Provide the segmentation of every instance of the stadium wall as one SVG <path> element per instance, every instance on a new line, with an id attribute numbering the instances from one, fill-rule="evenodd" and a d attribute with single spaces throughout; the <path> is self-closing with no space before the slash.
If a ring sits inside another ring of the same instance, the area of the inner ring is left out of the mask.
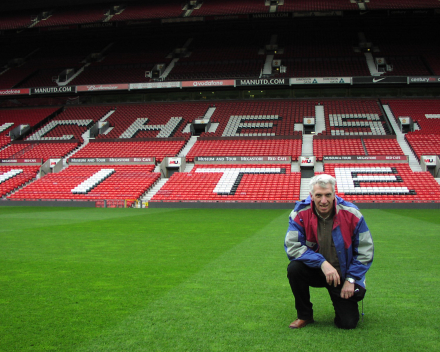
<path id="1" fill-rule="evenodd" d="M 221 209 L 291 209 L 293 210 L 295 203 L 260 203 L 262 202 L 247 203 L 239 202 L 241 203 L 205 202 L 148 202 L 148 208 L 198 208 Z M 353 203 L 361 209 L 434 209 L 440 209 L 440 203 Z"/>
<path id="2" fill-rule="evenodd" d="M 20 201 L 4 200 L 0 200 L 0 206 L 36 206 L 41 207 L 39 206 L 50 207 L 83 207 L 92 208 L 96 207 L 96 202 L 92 201 L 79 201 L 81 202 L 75 201 Z"/>

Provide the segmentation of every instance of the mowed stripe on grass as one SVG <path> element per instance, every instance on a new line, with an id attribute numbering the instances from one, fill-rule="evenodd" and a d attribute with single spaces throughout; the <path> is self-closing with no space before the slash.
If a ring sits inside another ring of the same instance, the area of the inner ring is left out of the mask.
<path id="1" fill-rule="evenodd" d="M 236 212 L 232 210 L 116 209 L 4 208 L 0 209 L 2 251 L 0 257 L 2 272 L 0 276 L 2 287 L 0 298 L 0 346 L 6 350 L 34 351 L 59 350 L 73 350 L 78 344 L 101 335 L 102 331 L 118 323 L 127 316 L 142 309 L 172 288 L 178 285 L 229 249 L 250 236 L 274 217 L 278 215 L 280 211 L 246 211 Z"/>

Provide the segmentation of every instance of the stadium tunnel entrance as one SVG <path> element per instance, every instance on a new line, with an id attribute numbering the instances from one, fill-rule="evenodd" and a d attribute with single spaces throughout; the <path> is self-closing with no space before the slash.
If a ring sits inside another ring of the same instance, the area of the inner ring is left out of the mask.
<path id="1" fill-rule="evenodd" d="M 184 157 L 165 157 L 161 164 L 160 165 L 160 169 L 161 173 L 164 178 L 169 178 L 175 173 L 184 171 L 186 167 L 186 161 Z"/>

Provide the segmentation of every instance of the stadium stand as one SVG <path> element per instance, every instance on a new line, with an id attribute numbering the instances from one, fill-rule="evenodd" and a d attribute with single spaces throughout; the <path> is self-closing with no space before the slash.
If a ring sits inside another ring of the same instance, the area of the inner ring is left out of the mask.
<path id="1" fill-rule="evenodd" d="M 381 117 L 382 113 L 378 105 L 376 100 L 367 100 L 336 100 L 324 101 L 321 103 L 324 107 L 326 126 L 329 126 L 321 133 L 325 135 L 329 134 L 334 135 L 386 135 L 386 128 L 384 119 Z"/>
<path id="2" fill-rule="evenodd" d="M 318 161 L 322 161 L 324 156 L 332 156 L 355 155 L 366 155 L 365 151 L 362 144 L 362 140 L 359 138 L 354 139 L 314 139 L 313 144 L 313 151 L 315 156 Z"/>
<path id="3" fill-rule="evenodd" d="M 381 103 L 389 105 L 393 114 L 396 118 L 403 117 L 411 117 L 412 120 L 417 123 L 419 129 L 411 133 L 414 134 L 440 134 L 440 102 L 436 99 L 383 99 Z"/>
<path id="4" fill-rule="evenodd" d="M 317 28 L 308 31 L 296 30 L 292 31 L 291 29 L 278 35 L 278 43 L 274 58 L 281 60 L 281 64 L 287 68 L 285 73 L 280 74 L 281 77 L 336 77 L 359 76 L 366 76 L 370 75 L 364 55 L 360 52 L 356 52 L 352 49 L 357 43 L 357 38 L 356 31 L 345 28 L 341 29 L 336 28 L 329 31 L 323 31 Z"/>
<path id="5" fill-rule="evenodd" d="M 403 0 L 404 1 L 396 0 L 382 0 L 380 1 L 370 1 L 368 4 L 368 9 L 372 10 L 379 9 L 390 9 L 394 10 L 405 9 L 419 9 L 438 8 L 440 7 L 439 3 L 435 0 L 423 0 L 419 1 Z"/>
<path id="6" fill-rule="evenodd" d="M 231 15 L 236 14 L 242 14 L 263 13 L 268 11 L 268 7 L 262 2 L 257 2 L 250 0 L 240 0 L 236 1 L 232 0 L 221 1 L 215 0 L 211 0 L 203 3 L 199 9 L 194 10 L 192 15 L 195 16 Z"/>
<path id="7" fill-rule="evenodd" d="M 249 136 L 287 136 L 299 134 L 295 129 L 295 124 L 298 123 L 302 124 L 304 117 L 315 115 L 314 107 L 320 103 L 317 101 L 293 100 L 281 99 L 283 100 L 267 101 L 261 100 L 257 101 L 219 102 L 215 102 L 215 110 L 212 116 L 212 122 L 220 123 L 215 132 L 205 132 L 200 136 L 210 136 L 227 137 L 240 136 L 244 137 Z"/>
<path id="8" fill-rule="evenodd" d="M 10 30 L 30 27 L 29 26 L 33 23 L 32 18 L 36 17 L 35 11 L 27 11 L 11 13 L 6 13 L 0 14 L 0 30 Z"/>
<path id="9" fill-rule="evenodd" d="M 3 141 L 10 141 L 9 134 L 13 129 L 21 125 L 28 125 L 33 128 L 40 123 L 45 119 L 56 112 L 60 108 L 34 108 L 30 109 L 10 109 L 0 110 L 0 137 L 3 137 Z"/>
<path id="10" fill-rule="evenodd" d="M 0 159 L 14 159 L 18 158 L 33 159 L 37 158 L 46 161 L 52 158 L 62 158 L 64 157 L 78 146 L 78 142 L 68 143 L 40 143 L 19 143 L 13 144 L 6 148 L 0 151 Z"/>
<path id="11" fill-rule="evenodd" d="M 132 3 L 127 6 L 123 12 L 112 17 L 109 21 L 133 21 L 147 19 L 172 18 L 181 16 L 183 12 L 182 7 L 182 2 L 174 0 L 166 0 L 159 3 L 152 3 L 146 4 L 142 2 L 138 3 Z"/>
<path id="12" fill-rule="evenodd" d="M 107 138 L 183 137 L 188 138 L 190 132 L 188 125 L 197 119 L 203 119 L 211 108 L 214 112 L 209 118 L 212 123 L 218 124 L 214 131 L 201 132 L 201 136 L 210 137 L 258 136 L 283 136 L 299 134 L 295 129 L 295 123 L 302 123 L 303 116 L 314 116 L 314 107 L 320 103 L 316 101 L 302 101 L 281 100 L 277 101 L 261 101 L 255 102 L 247 101 L 217 102 L 213 103 L 201 102 L 157 103 L 108 106 L 108 110 L 114 112 L 105 120 L 113 127 L 108 133 L 96 136 L 98 139 Z"/>
<path id="13" fill-rule="evenodd" d="M 440 142 L 438 134 L 425 134 L 421 135 L 409 134 L 405 136 L 405 137 L 409 144 L 411 148 L 414 152 L 419 160 L 421 159 L 423 155 L 440 155 Z"/>
<path id="14" fill-rule="evenodd" d="M 301 139 L 246 139 L 245 138 L 238 140 L 198 140 L 186 157 L 187 161 L 193 162 L 195 157 L 205 156 L 291 156 L 293 160 L 298 160 L 298 158 L 301 154 Z"/>
<path id="15" fill-rule="evenodd" d="M 282 63 L 286 68 L 286 72 L 279 75 L 281 77 L 324 77 L 322 76 L 332 77 L 368 76 L 369 72 L 364 58 L 352 57 L 341 57 L 335 58 L 319 57 L 317 58 L 290 58 L 282 61 Z"/>
<path id="16" fill-rule="evenodd" d="M 16 48 L 14 44 L 11 49 L 3 54 L 6 62 L 7 70 L 0 74 L 0 88 L 26 88 L 39 87 L 58 86 L 57 82 L 62 74 L 67 70 L 73 70 L 77 71 L 85 64 L 87 60 L 91 61 L 91 54 L 102 51 L 104 47 L 102 41 L 97 41 L 92 38 L 74 39 L 67 41 L 57 40 L 55 44 L 45 42 L 38 38 L 34 42 L 26 43 L 25 49 L 21 48 Z"/>
<path id="17" fill-rule="evenodd" d="M 171 157 L 176 156 L 185 144 L 185 140 L 174 140 L 165 139 L 161 140 L 137 141 L 128 139 L 128 140 L 113 142 L 96 142 L 87 144 L 84 148 L 73 154 L 71 158 L 119 158 L 123 157 L 127 158 L 144 157 L 155 157 L 157 162 L 161 162 L 166 157 Z"/>
<path id="18" fill-rule="evenodd" d="M 376 163 L 374 164 L 326 164 L 324 168 L 325 172 L 330 174 L 337 179 L 337 193 L 347 200 L 357 202 L 431 202 L 440 200 L 440 187 L 429 172 L 413 172 L 407 163 L 392 164 L 382 163 Z"/>
<path id="19" fill-rule="evenodd" d="M 240 37 L 233 33 L 219 33 L 214 36 L 210 35 L 197 35 L 190 38 L 190 42 L 184 54 L 180 56 L 173 69 L 165 80 L 189 80 L 193 79 L 228 78 L 235 78 L 258 77 L 264 65 L 265 56 L 259 53 L 260 48 L 264 46 L 261 36 L 251 32 L 249 33 L 242 33 Z"/>
<path id="20" fill-rule="evenodd" d="M 366 152 L 367 150 L 367 155 L 404 155 L 402 150 L 396 139 L 383 139 L 367 138 L 363 138 L 362 140 L 365 146 Z"/>
<path id="21" fill-rule="evenodd" d="M 106 17 L 105 13 L 109 11 L 110 5 L 89 5 L 87 6 L 80 6 L 64 8 L 58 8 L 50 10 L 50 15 L 36 23 L 35 27 L 46 27 L 57 26 L 76 25 L 85 23 L 89 23 L 102 22 Z"/>
<path id="22" fill-rule="evenodd" d="M 440 135 L 440 102 L 436 99 L 386 99 L 382 100 L 383 104 L 387 104 L 390 108 L 395 118 L 406 117 L 410 117 L 414 122 L 418 129 L 415 130 L 406 134 L 405 138 L 419 160 L 422 155 L 440 155 L 440 145 L 438 136 Z"/>
<path id="23" fill-rule="evenodd" d="M 46 200 L 75 200 L 79 201 L 94 200 L 101 203 L 105 200 L 129 200 L 129 206 L 155 183 L 161 174 L 153 172 L 154 165 L 73 165 L 65 169 L 59 173 L 49 174 L 9 196 L 8 199 L 17 200 L 21 199 L 28 200 L 33 200 L 37 199 Z M 91 178 L 101 170 L 111 170 L 105 178 L 97 180 Z M 86 184 L 91 181 L 91 185 L 83 191 L 77 189 L 78 185 Z"/>
<path id="24" fill-rule="evenodd" d="M 145 38 L 150 44 L 146 46 L 139 46 L 140 39 L 136 37 L 134 38 L 115 38 L 101 53 L 98 59 L 91 61 L 89 65 L 76 77 L 69 83 L 75 85 L 128 83 L 149 82 L 150 78 L 146 75 L 146 71 L 152 71 L 156 64 L 169 64 L 171 59 L 166 57 L 180 44 L 177 39 L 161 38 L 159 39 Z"/>
<path id="25" fill-rule="evenodd" d="M 10 143 L 11 140 L 10 137 L 2 135 L 0 135 L 0 149 L 6 146 Z"/>
<path id="26" fill-rule="evenodd" d="M 10 99 L 8 100 L 0 101 L 0 108 L 19 108 L 34 107 L 32 108 L 43 106 L 58 106 L 69 105 L 73 102 L 78 101 L 78 96 L 72 97 L 61 96 L 59 97 L 53 97 L 31 98 Z"/>
<path id="27" fill-rule="evenodd" d="M 40 166 L 20 166 L 16 165 L 10 166 L 0 165 L 0 197 L 3 197 L 20 187 L 35 179 L 40 168 Z"/>
<path id="28" fill-rule="evenodd" d="M 109 132 L 97 136 L 97 139 L 106 138 L 149 138 L 156 137 L 160 138 L 175 137 L 184 137 L 188 138 L 189 132 L 185 133 L 183 131 L 193 120 L 204 116 L 211 104 L 204 102 L 188 102 L 186 103 L 160 103 L 142 104 L 120 105 L 109 106 L 108 109 L 113 112 L 106 120 L 113 127 Z"/>
<path id="29" fill-rule="evenodd" d="M 156 201 L 198 201 L 257 202 L 289 202 L 293 199 L 299 199 L 299 194 L 301 177 L 299 172 L 291 172 L 289 164 L 272 165 L 268 164 L 224 165 L 213 164 L 215 165 L 196 165 L 191 172 L 173 174 L 165 185 L 151 200 Z"/>
<path id="30" fill-rule="evenodd" d="M 40 140 L 65 140 L 74 139 L 84 141 L 82 134 L 88 131 L 99 119 L 104 117 L 109 110 L 108 107 L 94 106 L 90 106 L 86 107 L 66 107 L 63 112 L 28 137 L 27 140 L 37 141 Z"/>
<path id="31" fill-rule="evenodd" d="M 305 0 L 301 0 L 299 1 L 285 1 L 283 6 L 279 6 L 280 11 L 321 11 L 344 10 L 357 10 L 358 8 L 356 4 L 349 1 L 339 0 L 321 2 L 323 1 L 313 2 Z"/>
<path id="32" fill-rule="evenodd" d="M 338 178 L 340 194 L 353 202 L 396 203 L 440 202 L 440 190 L 432 172 L 420 172 L 424 156 L 440 156 L 440 106 L 436 89 L 440 70 L 436 31 L 422 29 L 436 23 L 440 6 L 438 0 L 332 1 L 281 1 L 221 0 L 187 1 L 168 0 L 154 3 L 133 0 L 122 4 L 93 2 L 79 6 L 50 6 L 35 4 L 33 8 L 0 15 L 0 43 L 9 49 L 0 52 L 0 159 L 63 159 L 56 171 L 39 173 L 40 179 L 34 180 L 39 170 L 38 166 L 1 166 L 2 197 L 12 200 L 27 199 L 97 201 L 97 206 L 122 206 L 120 202 L 131 205 L 157 186 L 150 196 L 151 202 L 244 202 L 289 203 L 307 195 L 305 184 L 311 172 L 300 164 L 314 162 L 312 173 L 328 172 Z M 241 157 L 250 158 L 242 164 L 200 164 L 200 157 Z M 79 159 L 121 159 L 118 165 L 74 165 Z M 292 161 L 281 164 L 248 164 L 259 157 L 286 157 Z M 156 165 L 124 165 L 123 158 L 154 158 Z M 11 141 L 9 134 L 16 126 L 29 124 L 31 130 Z M 399 131 L 399 117 L 409 117 L 415 124 L 411 131 Z M 163 170 L 170 157 L 181 168 L 169 176 Z M 347 163 L 332 164 L 327 157 L 349 157 Z M 385 163 L 362 163 L 374 155 Z M 386 157 L 396 157 L 396 163 L 388 163 Z M 412 77 L 422 85 L 410 85 Z M 33 170 L 23 179 L 27 169 Z"/>
<path id="33" fill-rule="evenodd" d="M 405 57 L 391 56 L 386 56 L 385 59 L 388 65 L 392 65 L 393 68 L 391 72 L 384 71 L 383 75 L 404 76 L 415 76 L 419 75 L 428 76 L 432 74 L 423 61 L 422 57 L 412 56 Z"/>

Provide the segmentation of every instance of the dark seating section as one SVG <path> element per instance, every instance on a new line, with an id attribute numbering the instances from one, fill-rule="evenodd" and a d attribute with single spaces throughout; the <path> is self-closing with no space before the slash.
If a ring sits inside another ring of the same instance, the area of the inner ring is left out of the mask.
<path id="1" fill-rule="evenodd" d="M 174 37 L 159 38 L 132 36 L 134 37 L 127 37 L 115 38 L 103 52 L 100 58 L 91 62 L 88 66 L 83 69 L 85 70 L 70 82 L 74 85 L 101 84 L 130 83 L 136 83 L 149 82 L 150 78 L 146 76 L 146 71 L 152 71 L 156 64 L 162 64 L 168 65 L 172 59 L 168 56 L 175 48 L 183 45 L 186 39 L 180 39 L 180 36 Z"/>
<path id="2" fill-rule="evenodd" d="M 24 11 L 9 13 L 4 13 L 0 14 L 0 30 L 10 30 L 30 27 L 29 26 L 33 23 L 32 18 L 35 18 L 35 11 L 29 10 Z"/>
<path id="3" fill-rule="evenodd" d="M 33 41 L 28 43 L 24 42 L 19 46 L 14 43 L 10 49 L 0 54 L 8 68 L 0 76 L 0 89 L 44 87 L 58 86 L 57 81 L 59 77 L 63 80 L 63 72 L 70 70 L 75 73 L 88 62 L 92 61 L 92 54 L 101 52 L 110 43 L 97 40 L 92 37 L 88 38 L 72 39 L 66 40 L 62 37 L 49 41 L 44 41 L 44 37 L 38 37 Z"/>
<path id="4" fill-rule="evenodd" d="M 387 64 L 392 65 L 392 71 L 385 71 L 383 76 L 428 76 L 432 74 L 432 73 L 429 69 L 424 62 L 422 57 L 418 56 L 405 56 L 401 57 L 397 56 L 389 56 L 385 57 Z"/>
<path id="5" fill-rule="evenodd" d="M 265 60 L 264 52 L 260 54 L 260 49 L 264 47 L 264 32 L 254 32 L 233 33 L 219 33 L 207 35 L 200 34 L 192 36 L 189 44 L 186 53 L 180 57 L 171 72 L 166 78 L 167 81 L 171 80 L 188 80 L 220 78 L 222 79 L 235 78 L 246 78 L 259 77 L 260 73 L 264 66 Z"/>
<path id="6" fill-rule="evenodd" d="M 183 13 L 182 7 L 183 7 L 182 2 L 178 0 L 163 0 L 159 2 L 145 4 L 145 2 L 132 3 L 128 3 L 126 9 L 120 13 L 114 16 L 110 19 L 111 22 L 124 21 L 133 21 L 146 19 L 150 19 L 171 18 L 180 17 Z"/>
<path id="7" fill-rule="evenodd" d="M 361 52 L 355 52 L 353 46 L 357 39 L 357 32 L 356 28 L 347 27 L 341 28 L 336 27 L 328 28 L 324 32 L 321 27 L 312 28 L 305 30 L 299 26 L 292 28 L 288 28 L 284 32 L 278 33 L 277 42 L 278 46 L 274 52 L 274 59 L 280 60 L 282 65 L 287 68 L 285 73 L 278 75 L 284 77 L 336 77 L 369 76 L 370 74 L 364 54 Z"/>
<path id="8" fill-rule="evenodd" d="M 155 3 L 140 1 L 129 1 L 120 8 L 121 4 L 112 3 L 80 5 L 82 6 L 44 8 L 18 12 L 7 12 L 0 17 L 0 30 L 10 30 L 24 28 L 33 25 L 37 28 L 47 28 L 59 26 L 100 23 L 105 21 L 112 22 L 133 22 L 147 20 L 175 19 L 183 16 L 189 8 L 184 6 L 184 2 L 177 0 L 163 0 Z M 197 6 L 188 13 L 189 17 L 214 16 L 221 16 L 262 14 L 269 13 L 269 7 L 264 1 L 242 0 L 204 0 L 201 6 Z M 287 0 L 277 6 L 277 12 L 354 11 L 359 11 L 359 7 L 354 1 L 342 0 L 323 1 L 297 0 Z M 370 1 L 365 3 L 367 10 L 392 10 L 415 9 L 434 9 L 440 7 L 438 0 L 408 0 L 404 1 L 396 0 L 385 0 L 381 1 Z M 41 19 L 44 11 L 46 16 Z"/>
<path id="9" fill-rule="evenodd" d="M 342 10 L 358 10 L 359 8 L 356 3 L 349 1 L 342 0 L 322 1 L 316 1 L 316 2 L 305 0 L 286 0 L 282 6 L 279 6 L 279 11 L 299 12 L 304 11 L 319 11 Z"/>
<path id="10" fill-rule="evenodd" d="M 107 16 L 104 14 L 110 10 L 110 5 L 106 4 L 94 5 L 96 4 L 91 4 L 87 5 L 77 6 L 65 8 L 57 8 L 52 10 L 51 16 L 46 19 L 39 21 L 34 27 L 42 27 L 63 26 L 80 24 L 102 22 Z"/>
<path id="11" fill-rule="evenodd" d="M 324 168 L 325 172 L 337 178 L 337 193 L 345 199 L 352 202 L 396 202 L 400 203 L 407 202 L 440 202 L 440 186 L 429 172 L 413 172 L 407 163 L 390 164 L 383 163 L 367 164 L 358 164 L 326 164 Z"/>
<path id="12" fill-rule="evenodd" d="M 280 58 L 283 66 L 286 66 L 286 72 L 278 76 L 283 77 L 341 77 L 364 76 L 369 76 L 370 74 L 364 57 L 352 57 L 348 56 L 346 57 L 342 57 L 330 58 L 326 57 L 308 58 L 288 58 L 286 59 Z"/>
<path id="13" fill-rule="evenodd" d="M 379 9 L 399 10 L 400 9 L 415 9 L 440 8 L 440 4 L 435 0 L 422 0 L 418 1 L 404 0 L 382 0 L 380 1 L 370 1 L 367 5 L 368 9 L 372 10 Z"/>
<path id="14" fill-rule="evenodd" d="M 172 59 L 178 59 L 164 80 L 177 81 L 216 79 L 256 79 L 260 77 L 269 55 L 286 67 L 286 73 L 274 73 L 274 78 L 329 77 L 371 76 L 364 51 L 359 48 L 359 32 L 363 33 L 369 43 L 373 44 L 372 58 L 384 58 L 391 69 L 384 69 L 383 76 L 440 75 L 439 42 L 434 30 L 421 37 L 416 30 L 409 29 L 404 33 L 406 41 L 401 40 L 401 29 L 392 24 L 365 28 L 351 23 L 338 26 L 330 25 L 323 31 L 320 26 L 304 28 L 301 23 L 274 28 L 263 26 L 241 31 L 223 31 L 204 33 L 200 31 L 173 33 L 166 32 L 153 36 L 138 30 L 135 34 L 109 36 L 104 39 L 93 36 L 81 36 L 81 42 L 74 38 L 65 39 L 61 34 L 46 44 L 38 39 L 16 48 L 13 42 L 10 49 L 0 54 L 0 66 L 8 68 L 0 73 L 0 89 L 16 87 L 24 88 L 57 86 L 56 79 L 65 69 L 72 69 L 80 73 L 68 84 L 75 85 L 85 85 L 150 82 L 151 78 L 145 75 L 159 65 L 169 66 Z M 63 25 L 102 22 L 112 6 L 108 4 L 76 7 L 72 9 L 56 9 L 50 17 L 37 23 L 36 27 L 42 29 Z M 171 1 L 158 4 L 131 3 L 120 13 L 108 17 L 109 21 L 125 21 L 158 18 L 179 17 L 186 12 L 179 1 Z M 198 13 L 214 13 L 211 8 L 225 14 L 235 9 L 236 13 L 269 13 L 263 1 L 257 4 L 248 0 L 221 2 L 211 0 L 192 12 L 190 18 Z M 357 4 L 342 0 L 331 2 L 297 2 L 287 1 L 278 7 L 278 12 L 303 11 L 328 11 L 324 8 L 356 10 Z M 277 37 L 272 47 L 272 36 Z M 433 6 L 426 3 L 419 7 Z"/>
<path id="15" fill-rule="evenodd" d="M 49 96 L 38 98 L 25 98 L 4 100 L 0 101 L 0 108 L 13 108 L 17 109 L 20 108 L 33 107 L 33 109 L 40 106 L 60 106 L 72 104 L 72 102 L 79 102 L 79 96 L 73 97 L 62 95 L 58 97 L 53 96 Z"/>
<path id="16" fill-rule="evenodd" d="M 237 14 L 268 13 L 268 6 L 265 6 L 264 1 L 258 2 L 250 0 L 237 0 L 239 1 L 231 0 L 209 0 L 204 2 L 200 8 L 193 11 L 193 16 L 225 16 Z"/>
<path id="17" fill-rule="evenodd" d="M 169 180 L 153 198 L 152 201 L 175 201 L 242 202 L 288 202 L 299 199 L 301 176 L 299 172 L 291 172 L 290 164 L 271 165 L 267 164 L 244 164 L 242 165 L 196 165 L 189 173 L 174 173 Z"/>
<path id="18" fill-rule="evenodd" d="M 374 59 L 379 58 L 384 58 L 388 66 L 384 66 L 379 68 L 383 76 L 400 76 L 437 75 L 440 73 L 438 56 L 439 52 L 439 37 L 432 31 L 424 31 L 422 36 L 417 29 L 402 32 L 401 26 L 395 24 L 391 21 L 383 26 L 371 26 L 362 32 L 372 47 L 371 53 Z M 413 2 L 412 6 L 413 10 L 420 7 L 429 8 L 439 7 L 439 3 L 428 6 L 428 2 L 419 1 L 421 2 Z M 428 27 L 432 27 L 437 20 L 433 17 L 427 17 L 424 21 L 424 25 Z M 408 7 L 409 1 L 401 8 Z M 371 3 L 366 6 L 378 6 Z"/>
<path id="19" fill-rule="evenodd" d="M 431 52 L 427 53 L 424 54 L 424 57 L 428 63 L 433 75 L 439 76 L 440 74 L 440 50 L 434 48 Z"/>

